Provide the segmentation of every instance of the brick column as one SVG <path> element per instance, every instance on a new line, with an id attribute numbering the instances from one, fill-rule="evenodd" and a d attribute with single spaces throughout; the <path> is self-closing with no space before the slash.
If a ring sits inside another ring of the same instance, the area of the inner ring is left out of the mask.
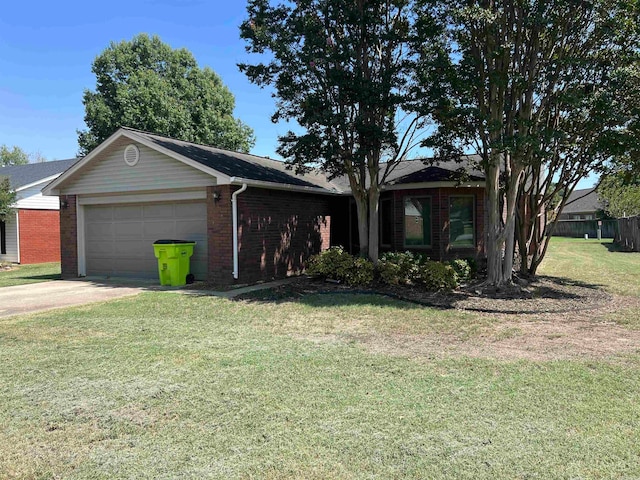
<path id="1" fill-rule="evenodd" d="M 233 273 L 233 240 L 231 195 L 238 187 L 227 185 L 207 187 L 207 225 L 208 247 L 208 280 L 216 284 L 229 285 L 234 283 Z M 214 200 L 214 192 L 219 195 L 220 200 Z"/>
<path id="2" fill-rule="evenodd" d="M 61 262 L 62 278 L 74 278 L 78 276 L 77 239 L 77 226 L 76 195 L 62 195 L 59 197 L 60 203 L 60 240 Z"/>

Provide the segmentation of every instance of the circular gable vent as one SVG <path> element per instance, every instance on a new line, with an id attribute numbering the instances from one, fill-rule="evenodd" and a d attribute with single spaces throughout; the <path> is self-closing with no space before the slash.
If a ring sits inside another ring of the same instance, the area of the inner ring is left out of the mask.
<path id="1" fill-rule="evenodd" d="M 139 159 L 139 150 L 137 146 L 132 143 L 125 148 L 124 153 L 124 160 L 126 164 L 130 166 L 134 166 L 138 163 Z"/>

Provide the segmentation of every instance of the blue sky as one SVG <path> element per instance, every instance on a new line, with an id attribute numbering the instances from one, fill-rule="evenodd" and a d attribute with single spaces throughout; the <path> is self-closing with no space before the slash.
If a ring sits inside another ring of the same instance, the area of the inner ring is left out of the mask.
<path id="1" fill-rule="evenodd" d="M 270 119 L 275 103 L 269 92 L 249 83 L 235 65 L 240 62 L 253 60 L 245 53 L 244 42 L 239 39 L 238 27 L 245 16 L 245 2 L 241 0 L 216 1 L 196 0 L 113 0 L 109 2 L 78 2 L 61 0 L 57 2 L 21 1 L 4 3 L 0 17 L 0 144 L 16 145 L 30 153 L 39 152 L 49 160 L 71 158 L 77 153 L 77 129 L 84 129 L 82 95 L 84 89 L 94 89 L 96 79 L 91 72 L 91 62 L 113 41 L 129 40 L 138 33 L 156 34 L 174 48 L 185 47 L 193 53 L 200 66 L 209 66 L 221 76 L 236 98 L 235 115 L 254 129 L 257 141 L 252 153 L 276 158 L 277 137 L 288 130 L 287 123 L 273 124 Z M 581 183 L 580 188 L 591 186 L 595 179 L 591 178 Z"/>

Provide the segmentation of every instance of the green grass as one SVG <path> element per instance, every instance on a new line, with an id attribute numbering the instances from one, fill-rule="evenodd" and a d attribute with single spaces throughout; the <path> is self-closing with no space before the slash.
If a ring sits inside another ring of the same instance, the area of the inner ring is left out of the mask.
<path id="1" fill-rule="evenodd" d="M 28 284 L 60 279 L 60 263 L 42 263 L 44 264 L 22 265 L 16 265 L 14 269 L 6 271 L 0 271 L 0 287 L 4 287 L 11 286 Z"/>
<path id="2" fill-rule="evenodd" d="M 544 361 L 483 359 L 437 354 L 438 341 L 460 344 L 499 341 L 523 335 L 517 325 L 501 328 L 502 319 L 451 310 L 437 310 L 372 295 L 310 295 L 284 302 L 238 301 L 158 292 L 77 308 L 0 319 L 0 478 L 40 479 L 187 478 L 366 478 L 507 479 L 518 478 L 640 478 L 640 353 L 601 358 Z M 608 243 L 554 238 L 541 273 L 602 286 L 610 292 L 640 297 L 640 255 L 612 251 Z M 414 357 L 403 349 L 403 339 L 433 339 L 433 353 Z M 631 330 L 640 329 L 638 308 L 614 312 L 609 319 Z M 28 271 L 33 267 L 21 267 L 22 280 L 58 273 Z M 371 348 L 386 343 L 395 348 Z"/>
<path id="3" fill-rule="evenodd" d="M 640 297 L 640 253 L 617 251 L 616 247 L 611 240 L 589 240 L 558 237 L 553 237 L 548 252 L 539 270 L 539 274 L 571 279 L 590 284 L 600 286 L 611 293 Z"/>
<path id="4" fill-rule="evenodd" d="M 463 479 L 538 478 L 637 478 L 640 474 L 640 356 L 596 361 L 513 362 L 462 358 L 417 360 L 371 353 L 348 335 L 430 334 L 468 338 L 467 327 L 487 328 L 486 319 L 433 310 L 375 296 L 311 295 L 294 302 L 264 304 L 162 293 L 148 293 L 93 306 L 0 319 L 0 478 L 225 478 L 459 478 Z M 313 338 L 322 333 L 339 335 L 319 342 Z"/>

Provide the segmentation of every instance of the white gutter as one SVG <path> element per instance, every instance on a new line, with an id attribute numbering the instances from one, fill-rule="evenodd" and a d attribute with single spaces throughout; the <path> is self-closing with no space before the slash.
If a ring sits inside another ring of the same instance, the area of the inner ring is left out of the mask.
<path id="1" fill-rule="evenodd" d="M 246 183 L 243 183 L 241 188 L 232 194 L 232 210 L 233 232 L 233 275 L 234 279 L 238 279 L 239 275 L 238 260 L 239 247 L 238 246 L 238 223 L 237 200 L 237 196 L 246 190 L 248 186 Z"/>
<path id="2" fill-rule="evenodd" d="M 280 190 L 302 192 L 330 195 L 338 195 L 344 193 L 337 190 L 331 190 L 321 187 L 300 186 L 288 184 L 281 184 L 273 182 L 248 179 L 240 177 L 230 177 L 229 184 L 245 184 L 261 188 L 266 188 L 276 190 Z M 218 185 L 224 185 L 224 183 L 218 183 Z"/>

